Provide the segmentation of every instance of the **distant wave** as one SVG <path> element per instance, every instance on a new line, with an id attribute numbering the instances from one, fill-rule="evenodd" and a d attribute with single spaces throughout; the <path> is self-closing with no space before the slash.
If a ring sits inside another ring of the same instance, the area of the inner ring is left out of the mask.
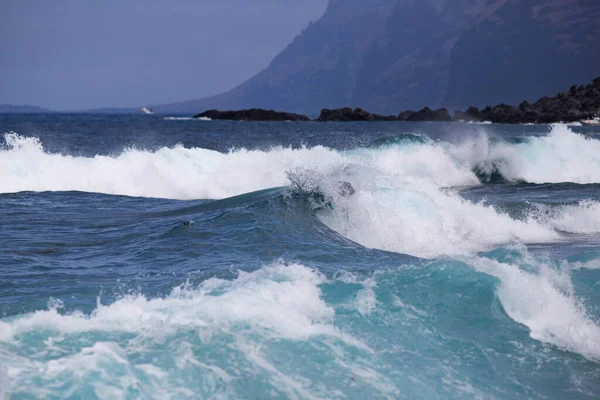
<path id="1" fill-rule="evenodd" d="M 380 140 L 371 147 L 344 151 L 339 151 L 320 146 L 296 149 L 277 147 L 267 151 L 239 149 L 225 153 L 199 148 L 185 148 L 180 145 L 155 151 L 148 151 L 129 148 L 114 156 L 81 157 L 46 152 L 37 138 L 21 136 L 13 132 L 4 135 L 5 146 L 0 151 L 0 193 L 24 191 L 51 191 L 74 190 L 114 194 L 182 199 L 199 198 L 218 199 L 267 188 L 289 184 L 287 172 L 300 169 L 316 171 L 325 176 L 346 176 L 356 180 L 365 175 L 365 182 L 372 181 L 375 176 L 379 182 L 408 182 L 421 181 L 439 187 L 451 187 L 477 185 L 490 179 L 496 175 L 507 181 L 538 183 L 572 182 L 581 184 L 600 183 L 600 141 L 577 134 L 564 125 L 554 125 L 547 136 L 525 138 L 519 141 L 494 141 L 484 136 L 467 139 L 458 144 L 437 142 L 415 135 L 404 135 Z"/>
<path id="2" fill-rule="evenodd" d="M 179 121 L 188 121 L 192 120 L 197 121 L 211 121 L 211 119 L 207 117 L 194 118 L 192 117 L 164 117 L 164 120 Z"/>

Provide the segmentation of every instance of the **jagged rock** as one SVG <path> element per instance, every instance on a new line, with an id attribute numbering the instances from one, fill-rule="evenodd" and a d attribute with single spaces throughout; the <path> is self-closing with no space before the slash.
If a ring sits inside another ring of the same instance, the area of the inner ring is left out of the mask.
<path id="1" fill-rule="evenodd" d="M 416 112 L 412 110 L 408 110 L 402 112 L 398 115 L 397 120 L 402 121 L 407 121 L 416 114 Z"/>
<path id="2" fill-rule="evenodd" d="M 424 108 L 418 111 L 409 118 L 408 121 L 416 121 L 414 122 L 423 121 L 429 121 L 433 120 L 434 116 L 434 114 L 433 110 L 428 107 L 424 107 Z"/>
<path id="3" fill-rule="evenodd" d="M 521 119 L 517 117 L 517 113 L 522 113 L 517 107 L 509 105 L 503 104 L 498 105 L 485 107 L 481 112 L 483 120 L 499 123 L 516 123 Z"/>
<path id="4" fill-rule="evenodd" d="M 447 122 L 452 121 L 452 119 L 449 113 L 447 108 L 442 108 L 435 110 L 434 114 L 436 119 L 434 120 L 437 121 L 442 121 Z"/>
<path id="5" fill-rule="evenodd" d="M 329 121 L 392 121 L 396 120 L 396 116 L 385 116 L 377 114 L 373 114 L 359 108 L 354 109 L 348 108 L 341 108 L 339 109 L 323 109 L 320 114 L 318 121 L 324 122 Z"/>
<path id="6" fill-rule="evenodd" d="M 573 122 L 592 117 L 600 110 L 600 77 L 594 80 L 591 84 L 578 86 L 576 85 L 571 86 L 568 92 L 562 92 L 555 95 L 554 97 L 544 96 L 534 103 L 530 103 L 526 101 L 522 102 L 518 107 L 502 104 L 484 108 L 481 112 L 481 119 L 490 121 L 496 123 L 542 123 Z"/>
<path id="7" fill-rule="evenodd" d="M 370 113 L 360 108 L 323 109 L 317 121 L 436 121 L 443 122 L 455 120 L 474 121 L 490 121 L 494 123 L 540 123 L 573 122 L 592 117 L 600 111 L 600 77 L 595 79 L 589 85 L 571 86 L 568 92 L 561 92 L 552 97 L 544 96 L 534 103 L 523 101 L 517 106 L 502 104 L 486 107 L 481 111 L 475 107 L 471 106 L 466 111 L 456 110 L 452 119 L 446 108 L 441 108 L 436 110 L 426 107 L 416 112 L 411 110 L 403 111 L 396 117 Z M 213 119 L 244 120 L 253 121 L 309 121 L 308 117 L 297 114 L 260 109 L 250 109 L 237 111 L 227 111 L 209 110 L 195 116 L 196 118 L 205 117 Z"/>
<path id="8" fill-rule="evenodd" d="M 453 120 L 456 121 L 473 121 L 478 122 L 476 121 L 481 121 L 481 114 L 478 108 L 472 106 L 467 109 L 467 111 L 455 110 Z"/>
<path id="9" fill-rule="evenodd" d="M 424 107 L 409 118 L 408 121 L 420 122 L 423 121 L 430 121 L 443 122 L 452 121 L 452 119 L 446 108 L 442 108 L 437 110 L 433 110 L 428 107 Z"/>
<path id="10" fill-rule="evenodd" d="M 310 119 L 303 115 L 292 113 L 253 108 L 253 109 L 230 111 L 208 110 L 202 113 L 195 115 L 194 118 L 209 118 L 213 120 L 256 121 L 309 121 Z"/>

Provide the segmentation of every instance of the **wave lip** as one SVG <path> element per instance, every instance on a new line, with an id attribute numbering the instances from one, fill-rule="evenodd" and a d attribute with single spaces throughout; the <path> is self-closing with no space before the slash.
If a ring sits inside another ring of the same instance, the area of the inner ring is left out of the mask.
<path id="1" fill-rule="evenodd" d="M 519 220 L 497 211 L 493 206 L 473 202 L 463 199 L 456 193 L 440 191 L 436 186 L 421 184 L 367 191 L 360 191 L 350 199 L 337 198 L 333 208 L 320 210 L 317 214 L 326 225 L 348 238 L 367 247 L 407 254 L 427 258 L 434 258 L 442 256 L 464 256 L 514 242 L 535 243 L 546 243 L 560 240 L 560 235 L 554 229 L 532 218 L 525 220 Z"/>
<path id="2" fill-rule="evenodd" d="M 501 282 L 497 290 L 498 297 L 501 302 L 506 313 L 514 320 L 528 327 L 532 338 L 542 342 L 549 343 L 591 359 L 600 360 L 600 326 L 588 316 L 584 307 L 575 296 L 569 270 L 558 269 L 525 256 L 523 262 L 534 266 L 535 271 L 525 271 L 517 265 L 486 258 L 471 259 L 467 262 L 477 270 L 499 278 Z"/>

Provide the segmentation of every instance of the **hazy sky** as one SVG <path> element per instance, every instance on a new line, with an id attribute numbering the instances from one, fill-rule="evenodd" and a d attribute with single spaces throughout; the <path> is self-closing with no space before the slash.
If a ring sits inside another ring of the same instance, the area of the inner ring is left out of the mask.
<path id="1" fill-rule="evenodd" d="M 229 89 L 262 69 L 311 21 L 318 19 L 325 10 L 328 0 L 97 0 L 0 0 L 0 103 L 39 105 L 60 110 L 115 106 L 124 107 L 171 102 L 199 98 Z"/>

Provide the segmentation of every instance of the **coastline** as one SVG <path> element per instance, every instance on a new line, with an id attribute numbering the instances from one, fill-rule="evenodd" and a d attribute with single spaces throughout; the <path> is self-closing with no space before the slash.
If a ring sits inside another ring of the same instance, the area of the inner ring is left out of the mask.
<path id="1" fill-rule="evenodd" d="M 561 92 L 552 97 L 543 97 L 532 104 L 525 100 L 517 106 L 502 104 L 487 106 L 482 109 L 470 105 L 465 111 L 456 108 L 451 116 L 448 108 L 433 109 L 427 106 L 417 111 L 413 110 L 402 111 L 397 115 L 382 115 L 369 112 L 360 108 L 353 108 L 348 107 L 333 109 L 323 108 L 318 118 L 312 120 L 305 115 L 287 112 L 257 108 L 222 111 L 211 109 L 195 115 L 193 118 L 199 119 L 249 121 L 309 121 L 324 122 L 391 121 L 414 122 L 466 122 L 518 124 L 532 124 L 575 123 L 596 116 L 600 110 L 600 76 L 587 85 L 572 85 L 568 92 Z"/>

